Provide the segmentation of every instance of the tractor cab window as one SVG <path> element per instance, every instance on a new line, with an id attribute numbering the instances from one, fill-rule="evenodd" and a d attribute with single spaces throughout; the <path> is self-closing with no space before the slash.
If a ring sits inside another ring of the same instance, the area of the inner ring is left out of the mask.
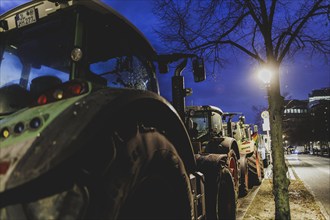
<path id="1" fill-rule="evenodd" d="M 216 134 L 220 134 L 222 131 L 222 119 L 221 115 L 216 112 L 212 112 L 211 118 L 212 132 Z"/>
<path id="2" fill-rule="evenodd" d="M 81 20 L 84 24 L 84 35 L 83 39 L 85 47 L 83 49 L 85 56 L 82 63 L 88 64 L 87 69 L 87 74 L 92 75 L 96 78 L 103 79 L 104 84 L 108 87 L 117 88 L 132 88 L 142 90 L 147 90 L 156 91 L 154 87 L 156 78 L 153 64 L 152 63 L 152 59 L 149 53 L 150 48 L 146 44 L 146 40 L 137 35 L 137 32 L 132 29 L 120 20 L 115 19 L 113 20 L 103 15 L 93 13 L 92 11 L 81 11 L 83 12 Z"/>
<path id="3" fill-rule="evenodd" d="M 41 18 L 28 25 L 14 28 L 0 34 L 0 116 L 10 114 L 29 105 L 29 100 L 39 96 L 43 91 L 54 88 L 59 84 L 75 79 L 82 79 L 98 85 L 116 88 L 132 88 L 142 90 L 148 90 L 158 93 L 159 91 L 153 64 L 156 54 L 148 42 L 136 29 L 121 18 L 110 13 L 100 13 L 97 9 L 79 6 L 69 9 L 61 10 L 46 17 Z"/>
<path id="4" fill-rule="evenodd" d="M 0 74 L 0 87 L 4 86 L 5 85 L 14 84 L 14 83 L 18 84 L 20 80 L 23 66 L 21 62 L 20 61 L 19 57 L 13 54 L 8 52 L 4 52 L 2 55 L 0 70 L 2 72 L 9 72 L 12 74 Z"/>
<path id="5" fill-rule="evenodd" d="M 44 90 L 55 85 L 69 80 L 71 60 L 68 55 L 73 41 L 73 33 L 72 35 L 73 25 L 69 22 L 65 23 L 62 19 L 43 22 L 32 26 L 27 29 L 16 29 L 5 33 L 1 33 L 1 39 L 0 46 L 1 50 L 0 73 L 0 116 L 12 113 L 31 104 L 31 100 Z"/>
<path id="6" fill-rule="evenodd" d="M 209 127 L 208 112 L 202 112 L 196 111 L 195 110 L 194 115 L 191 116 L 191 121 L 192 119 L 193 123 L 196 123 L 196 129 L 198 130 L 198 134 L 197 136 L 198 138 L 208 134 L 209 132 Z"/>
<path id="7" fill-rule="evenodd" d="M 148 70 L 142 60 L 135 56 L 123 56 L 119 57 L 111 58 L 109 60 L 100 62 L 94 63 L 90 65 L 90 70 L 95 73 L 95 74 L 104 78 L 108 87 L 123 88 L 131 88 L 143 90 L 148 90 L 150 86 L 150 80 L 149 76 L 150 74 Z"/>
<path id="8" fill-rule="evenodd" d="M 246 138 L 250 140 L 251 138 L 251 130 L 249 126 L 250 125 L 245 125 L 245 130 L 244 128 L 245 132 L 245 138 Z"/>

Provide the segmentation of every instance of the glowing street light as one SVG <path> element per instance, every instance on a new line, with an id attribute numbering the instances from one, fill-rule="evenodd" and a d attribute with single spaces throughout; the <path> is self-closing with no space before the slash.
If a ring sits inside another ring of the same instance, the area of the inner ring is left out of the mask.
<path id="1" fill-rule="evenodd" d="M 272 76 L 272 71 L 266 68 L 262 68 L 264 69 L 260 69 L 258 73 L 258 78 L 264 83 L 268 85 L 270 84 Z"/>

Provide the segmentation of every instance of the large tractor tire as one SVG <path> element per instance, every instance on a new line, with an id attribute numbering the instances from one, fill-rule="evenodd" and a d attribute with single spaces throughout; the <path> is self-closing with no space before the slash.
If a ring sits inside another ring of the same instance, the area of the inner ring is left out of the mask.
<path id="1" fill-rule="evenodd" d="M 249 188 L 249 176 L 248 161 L 247 157 L 245 155 L 241 155 L 240 160 L 240 178 L 239 193 L 239 197 L 243 197 L 246 195 L 247 195 Z"/>
<path id="2" fill-rule="evenodd" d="M 91 183 L 87 186 L 90 197 L 90 203 L 86 219 L 191 219 L 193 211 L 193 200 L 188 177 L 183 164 L 174 147 L 166 137 L 159 133 L 156 129 L 139 127 L 132 135 L 126 134 L 122 136 L 114 131 L 112 138 L 112 144 L 115 150 L 114 159 L 102 173 L 100 176 L 96 176 Z"/>
<path id="3" fill-rule="evenodd" d="M 226 168 L 227 156 L 226 154 L 204 154 L 202 155 L 196 155 L 196 159 L 198 170 L 204 174 L 205 180 L 205 192 L 206 214 L 206 218 L 214 220 L 225 219 L 236 219 L 236 209 L 237 203 L 236 192 L 235 194 L 233 179 L 229 170 Z"/>
<path id="4" fill-rule="evenodd" d="M 218 209 L 220 213 L 218 219 L 222 220 L 235 220 L 236 218 L 236 213 L 237 203 L 236 196 L 237 194 L 233 187 L 234 184 L 233 179 L 230 172 L 227 168 L 223 168 L 221 172 L 220 177 L 220 196 L 218 205 Z M 232 198 L 235 197 L 235 199 Z"/>
<path id="5" fill-rule="evenodd" d="M 255 151 L 251 157 L 248 157 L 248 166 L 249 184 L 249 188 L 251 188 L 254 186 L 258 186 L 261 184 L 262 180 L 262 172 L 261 165 L 262 163 L 259 156 L 258 152 Z"/>
<path id="6" fill-rule="evenodd" d="M 239 180 L 240 176 L 239 167 L 239 163 L 238 159 L 237 159 L 239 155 L 236 155 L 235 151 L 233 150 L 233 146 L 229 147 L 224 147 L 220 144 L 222 139 L 218 138 L 213 140 L 208 143 L 206 147 L 206 151 L 207 153 L 216 154 L 227 154 L 227 159 L 226 163 L 229 170 L 231 174 L 233 179 L 235 192 L 237 197 L 238 197 L 239 191 Z"/>

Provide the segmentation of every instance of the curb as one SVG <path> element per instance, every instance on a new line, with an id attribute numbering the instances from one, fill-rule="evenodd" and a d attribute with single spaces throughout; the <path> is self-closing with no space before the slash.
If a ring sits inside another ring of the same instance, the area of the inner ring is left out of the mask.
<path id="1" fill-rule="evenodd" d="M 236 220 L 243 220 L 246 213 L 252 203 L 252 202 L 257 194 L 259 190 L 261 185 L 262 185 L 263 181 L 262 182 L 259 186 L 255 187 L 253 187 L 245 197 L 239 198 L 237 207 L 237 211 Z"/>

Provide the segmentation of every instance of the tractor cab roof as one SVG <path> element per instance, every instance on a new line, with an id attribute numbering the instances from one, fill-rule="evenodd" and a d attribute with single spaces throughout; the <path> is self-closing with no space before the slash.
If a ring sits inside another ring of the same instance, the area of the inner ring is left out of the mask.
<path id="1" fill-rule="evenodd" d="M 211 111 L 219 113 L 221 115 L 223 115 L 223 111 L 219 108 L 211 105 L 205 105 L 203 106 L 188 106 L 186 107 L 186 111 Z"/>
<path id="2" fill-rule="evenodd" d="M 28 26 L 32 26 L 51 16 L 63 16 L 62 12 L 65 13 L 71 13 L 79 8 L 86 8 L 93 12 L 93 16 L 88 17 L 90 23 L 109 25 L 114 31 L 119 31 L 130 39 L 132 45 L 143 51 L 144 54 L 153 59 L 157 59 L 155 50 L 154 49 L 142 33 L 131 23 L 125 18 L 115 11 L 115 10 L 98 0 L 34 0 L 17 7 L 1 15 L 0 16 L 0 32 L 6 32 L 17 29 L 25 28 Z"/>

